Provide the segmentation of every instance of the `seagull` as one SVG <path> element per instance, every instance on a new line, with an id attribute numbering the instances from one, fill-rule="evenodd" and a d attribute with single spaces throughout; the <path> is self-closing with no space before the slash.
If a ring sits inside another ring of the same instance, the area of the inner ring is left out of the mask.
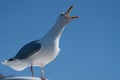
<path id="1" fill-rule="evenodd" d="M 8 66 L 17 71 L 21 71 L 28 67 L 30 67 L 30 70 L 32 74 L 32 77 L 34 77 L 33 68 L 33 66 L 36 66 L 41 67 L 41 80 L 45 80 L 44 72 L 44 68 L 47 64 L 51 62 L 56 58 L 60 51 L 59 42 L 61 36 L 64 30 L 66 24 L 67 24 L 72 20 L 78 18 L 78 16 L 69 16 L 70 13 L 73 7 L 73 4 L 67 11 L 59 15 L 59 16 L 52 28 L 44 35 L 42 39 L 35 40 L 30 42 L 22 47 L 15 56 L 7 60 L 5 60 L 1 63 Z"/>

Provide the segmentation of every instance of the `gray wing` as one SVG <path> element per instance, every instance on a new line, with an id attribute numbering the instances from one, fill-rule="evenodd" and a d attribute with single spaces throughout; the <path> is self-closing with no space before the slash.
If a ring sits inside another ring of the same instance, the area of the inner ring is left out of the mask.
<path id="1" fill-rule="evenodd" d="M 37 41 L 40 41 L 38 40 L 34 41 L 33 41 L 27 44 L 21 48 L 19 52 L 18 52 L 14 58 L 17 59 L 25 59 L 31 56 L 41 49 L 41 43 Z"/>

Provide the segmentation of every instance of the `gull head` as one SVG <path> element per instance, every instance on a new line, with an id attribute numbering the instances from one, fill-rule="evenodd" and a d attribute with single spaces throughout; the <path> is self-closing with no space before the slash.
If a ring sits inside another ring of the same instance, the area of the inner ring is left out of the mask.
<path id="1" fill-rule="evenodd" d="M 70 8 L 65 12 L 60 14 L 59 19 L 58 17 L 57 24 L 58 22 L 60 26 L 60 24 L 63 25 L 61 24 L 65 25 L 71 21 L 72 20 L 78 18 L 78 16 L 69 16 L 70 12 L 71 13 L 73 6 L 74 5 L 70 6 Z"/>

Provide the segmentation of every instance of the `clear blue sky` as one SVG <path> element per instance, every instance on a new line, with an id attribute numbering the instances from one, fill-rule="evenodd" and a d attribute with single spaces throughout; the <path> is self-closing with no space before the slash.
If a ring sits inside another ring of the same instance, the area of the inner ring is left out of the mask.
<path id="1" fill-rule="evenodd" d="M 55 61 L 46 66 L 45 71 L 46 77 L 51 80 L 120 80 L 120 1 L 118 0 L 0 0 L 0 61 L 11 58 L 12 57 L 17 53 L 22 46 L 31 41 L 41 38 L 52 26 L 60 13 L 68 9 L 71 4 L 74 4 L 75 6 L 71 14 L 72 15 L 76 15 L 80 16 L 80 18 L 73 21 L 67 25 L 65 30 L 62 36 L 60 43 L 61 50 L 60 54 Z M 31 76 L 31 74 L 28 68 L 23 71 L 19 72 L 15 71 L 8 67 L 1 64 L 0 65 L 0 73 L 4 74 L 5 75 L 20 75 Z M 40 68 L 35 68 L 34 67 L 36 76 L 39 76 L 40 70 Z"/>

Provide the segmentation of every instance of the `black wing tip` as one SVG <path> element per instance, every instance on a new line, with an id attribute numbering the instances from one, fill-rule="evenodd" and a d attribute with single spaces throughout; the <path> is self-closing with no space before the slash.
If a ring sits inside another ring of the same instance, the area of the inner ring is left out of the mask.
<path id="1" fill-rule="evenodd" d="M 7 61 L 14 61 L 15 59 L 16 58 L 11 58 Z"/>

